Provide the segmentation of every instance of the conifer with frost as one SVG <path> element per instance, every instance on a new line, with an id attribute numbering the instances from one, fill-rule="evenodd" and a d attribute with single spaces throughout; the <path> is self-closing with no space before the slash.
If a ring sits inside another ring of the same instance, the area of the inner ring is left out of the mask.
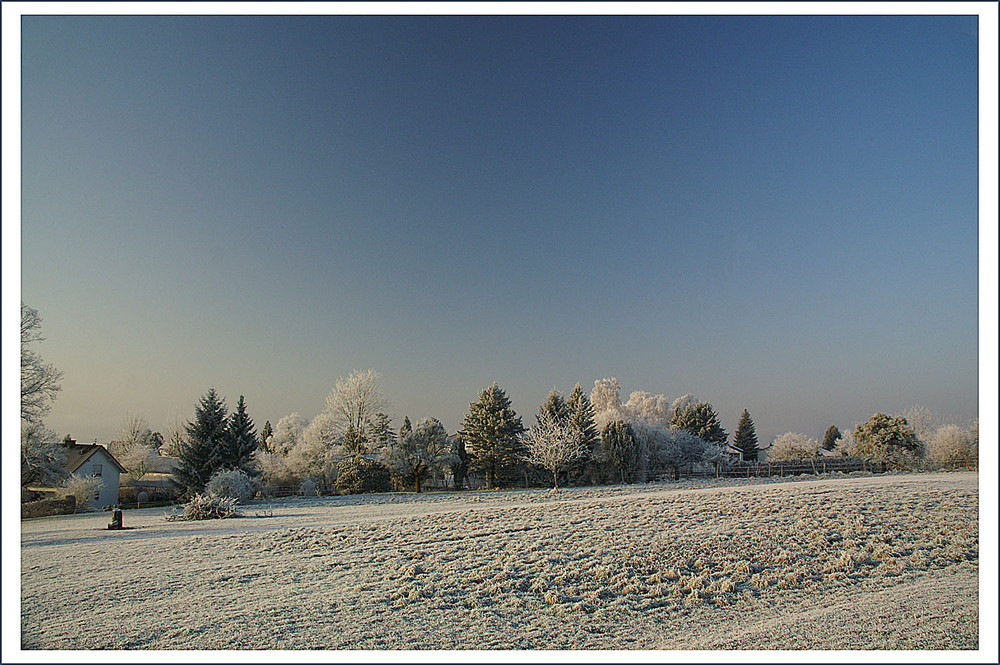
<path id="1" fill-rule="evenodd" d="M 674 413 L 669 426 L 686 430 L 705 441 L 723 448 L 726 444 L 727 434 L 720 424 L 718 417 L 712 405 L 707 402 L 700 402 L 689 405 L 681 411 Z"/>
<path id="2" fill-rule="evenodd" d="M 258 447 L 258 441 L 253 421 L 247 412 L 244 398 L 241 394 L 238 402 L 237 409 L 230 415 L 226 428 L 226 432 L 216 453 L 214 463 L 216 470 L 235 469 L 241 470 L 250 477 L 255 477 L 260 474 L 256 467 L 254 454 Z"/>
<path id="3" fill-rule="evenodd" d="M 518 463 L 523 453 L 523 446 L 519 435 L 524 431 L 521 419 L 512 409 L 510 400 L 502 389 L 495 382 L 480 392 L 479 401 L 470 403 L 469 410 L 464 419 L 459 434 L 464 441 L 472 469 L 486 472 L 487 489 L 495 489 L 498 473 Z"/>
<path id="4" fill-rule="evenodd" d="M 842 434 L 836 425 L 831 425 L 826 431 L 822 443 L 822 448 L 828 451 L 833 451 L 837 444 L 837 440 L 842 439 Z"/>
<path id="5" fill-rule="evenodd" d="M 640 450 L 639 443 L 632 429 L 628 423 L 619 420 L 608 423 L 601 432 L 601 449 L 604 459 L 617 471 L 622 483 L 631 482 L 638 467 Z"/>
<path id="6" fill-rule="evenodd" d="M 734 437 L 733 446 L 741 452 L 743 462 L 744 461 L 756 462 L 758 458 L 758 442 L 754 424 L 747 410 L 744 409 L 738 422 Z"/>
<path id="7" fill-rule="evenodd" d="M 195 407 L 195 419 L 186 425 L 186 439 L 181 446 L 178 463 L 172 473 L 170 480 L 180 494 L 190 495 L 202 492 L 216 469 L 214 465 L 218 449 L 226 436 L 227 414 L 224 401 L 217 393 L 214 388 L 210 388 Z"/>

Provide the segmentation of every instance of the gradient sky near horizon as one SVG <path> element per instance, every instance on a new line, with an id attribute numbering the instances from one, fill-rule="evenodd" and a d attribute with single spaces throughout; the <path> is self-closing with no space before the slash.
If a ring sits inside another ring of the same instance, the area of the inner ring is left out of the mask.
<path id="1" fill-rule="evenodd" d="M 233 407 L 242 393 L 258 427 L 292 412 L 315 417 L 337 378 L 356 368 L 378 368 L 395 423 L 435 415 L 453 432 L 480 389 L 497 380 L 529 426 L 546 392 L 615 375 L 623 388 L 710 400 L 731 434 L 742 409 L 749 409 L 763 443 L 788 430 L 819 438 L 832 422 L 844 429 L 878 411 L 894 413 L 917 403 L 962 422 L 978 415 L 978 50 L 976 16 L 616 17 L 162 17 L 34 16 L 22 18 L 22 300 L 40 311 L 45 339 L 36 350 L 65 374 L 47 426 L 83 441 L 109 441 L 126 413 L 142 413 L 156 430 L 175 414 L 190 419 L 199 396 L 214 385 Z"/>

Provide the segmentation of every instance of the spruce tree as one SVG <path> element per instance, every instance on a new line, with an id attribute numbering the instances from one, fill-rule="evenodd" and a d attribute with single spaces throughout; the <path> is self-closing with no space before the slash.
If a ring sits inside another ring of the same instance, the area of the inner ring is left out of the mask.
<path id="1" fill-rule="evenodd" d="M 754 424 L 747 410 L 745 408 L 738 422 L 734 437 L 734 447 L 740 451 L 742 455 L 742 460 L 754 462 L 758 460 L 758 442 Z"/>
<path id="2" fill-rule="evenodd" d="M 224 469 L 240 469 L 252 477 L 257 475 L 254 453 L 259 447 L 254 424 L 246 409 L 244 398 L 241 394 L 237 408 L 230 416 L 222 443 L 216 453 L 216 457 L 214 462 L 215 470 Z"/>
<path id="3" fill-rule="evenodd" d="M 597 450 L 600 444 L 600 437 L 595 424 L 594 410 L 589 398 L 578 382 L 566 402 L 569 424 L 577 438 L 577 442 L 581 448 L 584 448 L 587 452 L 571 466 L 569 471 L 570 479 L 579 482 L 583 477 L 587 468 L 595 458 Z"/>
<path id="4" fill-rule="evenodd" d="M 495 382 L 479 393 L 479 401 L 470 403 L 469 411 L 463 420 L 459 434 L 464 441 L 472 469 L 486 472 L 487 489 L 494 489 L 498 473 L 516 464 L 522 457 L 523 447 L 519 437 L 524 430 L 521 419 L 513 410 L 509 399 L 503 390 Z"/>
<path id="5" fill-rule="evenodd" d="M 639 444 L 629 424 L 622 421 L 614 421 L 607 424 L 601 434 L 601 446 L 604 457 L 618 472 L 622 483 L 631 482 L 638 467 L 639 457 Z"/>
<path id="6" fill-rule="evenodd" d="M 842 434 L 836 426 L 837 425 L 831 425 L 826 431 L 821 446 L 826 450 L 833 451 L 836 445 L 837 440 L 842 439 Z"/>
<path id="7" fill-rule="evenodd" d="M 353 423 L 349 422 L 342 439 L 342 450 L 345 455 L 352 456 L 359 456 L 365 453 L 364 441 L 362 437 L 355 428 Z"/>
<path id="8" fill-rule="evenodd" d="M 216 469 L 214 463 L 219 448 L 226 434 L 227 426 L 226 408 L 223 400 L 216 392 L 214 388 L 210 388 L 195 407 L 195 416 L 193 421 L 186 424 L 186 437 L 181 447 L 177 465 L 172 473 L 171 482 L 181 494 L 201 493 Z"/>
<path id="9" fill-rule="evenodd" d="M 408 434 L 412 432 L 412 426 L 408 416 L 404 416 L 404 420 L 401 426 L 399 434 L 400 439 Z"/>
<path id="10" fill-rule="evenodd" d="M 269 447 L 269 443 L 270 439 L 273 435 L 273 429 L 269 420 L 267 420 L 260 434 L 259 447 L 263 451 L 268 453 L 272 452 Z"/>
<path id="11" fill-rule="evenodd" d="M 389 449 L 397 441 L 396 434 L 392 429 L 390 420 L 386 414 L 379 412 L 373 418 L 370 422 L 367 428 L 369 434 L 371 446 L 374 452 L 381 452 Z"/>
<path id="12" fill-rule="evenodd" d="M 688 406 L 681 411 L 675 413 L 670 422 L 671 427 L 686 430 L 705 441 L 721 447 L 725 446 L 728 435 L 722 427 L 714 408 L 708 402 L 700 402 Z"/>
<path id="13" fill-rule="evenodd" d="M 547 395 L 545 400 L 539 407 L 537 416 L 540 423 L 547 419 L 551 422 L 556 422 L 561 423 L 566 421 L 569 415 L 569 411 L 568 406 L 560 393 L 554 389 Z"/>

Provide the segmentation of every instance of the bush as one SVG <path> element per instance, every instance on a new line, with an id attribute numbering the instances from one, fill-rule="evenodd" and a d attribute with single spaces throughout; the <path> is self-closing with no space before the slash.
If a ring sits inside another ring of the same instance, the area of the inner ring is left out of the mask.
<path id="1" fill-rule="evenodd" d="M 818 454 L 818 445 L 816 441 L 802 434 L 789 432 L 777 437 L 768 450 L 767 457 L 768 461 L 778 461 L 808 459 L 814 459 Z"/>
<path id="2" fill-rule="evenodd" d="M 978 448 L 975 434 L 971 431 L 954 424 L 948 424 L 939 428 L 930 439 L 927 453 L 934 466 L 944 468 L 972 467 L 978 460 Z"/>
<path id="3" fill-rule="evenodd" d="M 390 472 L 388 468 L 378 462 L 359 456 L 349 456 L 339 462 L 336 484 L 337 492 L 342 494 L 371 493 L 385 492 L 390 491 Z"/>
<path id="4" fill-rule="evenodd" d="M 255 493 L 254 484 L 244 471 L 238 469 L 217 471 L 211 478 L 206 486 L 206 494 L 211 497 L 234 498 L 237 503 L 244 503 L 252 498 Z"/>
<path id="5" fill-rule="evenodd" d="M 313 478 L 305 478 L 300 485 L 298 491 L 299 495 L 306 496 L 318 496 L 317 485 Z"/>
<path id="6" fill-rule="evenodd" d="M 237 500 L 233 497 L 227 497 L 203 495 L 195 495 L 184 507 L 183 513 L 175 513 L 165 517 L 169 521 L 189 521 L 237 517 L 242 514 L 237 510 Z"/>
<path id="7" fill-rule="evenodd" d="M 72 496 L 75 498 L 77 510 L 86 510 L 94 500 L 95 495 L 104 487 L 103 479 L 92 476 L 81 476 L 74 474 L 64 481 L 58 493 L 61 498 Z"/>

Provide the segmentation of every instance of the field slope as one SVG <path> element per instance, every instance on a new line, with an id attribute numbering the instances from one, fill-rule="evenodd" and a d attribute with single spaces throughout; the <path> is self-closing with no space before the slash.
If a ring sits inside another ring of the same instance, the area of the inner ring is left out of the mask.
<path id="1" fill-rule="evenodd" d="M 978 649 L 978 475 L 972 472 L 806 479 L 778 482 L 691 482 L 561 490 L 557 495 L 544 490 L 294 499 L 246 506 L 243 518 L 194 523 L 166 522 L 164 509 L 125 511 L 126 532 L 106 532 L 107 512 L 22 521 L 21 623 L 23 649 Z"/>

